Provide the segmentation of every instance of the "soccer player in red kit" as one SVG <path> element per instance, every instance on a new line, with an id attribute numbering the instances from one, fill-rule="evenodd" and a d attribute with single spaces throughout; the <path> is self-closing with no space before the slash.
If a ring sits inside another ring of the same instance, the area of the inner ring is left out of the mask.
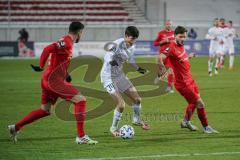
<path id="1" fill-rule="evenodd" d="M 55 42 L 45 47 L 42 53 L 40 58 L 40 62 L 39 66 L 31 65 L 34 70 L 35 71 L 39 72 L 44 70 L 45 63 L 49 59 L 48 65 L 42 75 L 41 84 L 42 92 L 41 107 L 31 112 L 24 118 L 15 124 L 8 126 L 10 134 L 15 143 L 17 140 L 17 135 L 20 130 L 26 125 L 31 123 L 43 117 L 49 116 L 51 108 L 56 102 L 59 97 L 68 101 L 71 101 L 75 106 L 74 113 L 77 123 L 77 131 L 76 144 L 94 144 L 98 143 L 87 136 L 84 131 L 85 110 L 86 106 L 86 99 L 70 82 L 71 78 L 67 71 L 70 61 L 72 57 L 73 49 L 73 44 L 79 42 L 84 26 L 81 22 L 72 22 L 69 27 L 69 31 L 67 35 L 63 36 L 58 42 Z"/>
<path id="2" fill-rule="evenodd" d="M 197 127 L 192 124 L 191 123 L 191 119 L 195 109 L 197 109 L 197 111 L 198 117 L 202 124 L 204 133 L 218 133 L 218 132 L 208 125 L 208 121 L 205 110 L 205 106 L 203 101 L 200 96 L 198 87 L 195 81 L 194 81 L 190 72 L 190 65 L 189 58 L 195 57 L 194 56 L 194 54 L 187 54 L 184 48 L 184 42 L 186 39 L 187 35 L 187 31 L 184 27 L 180 26 L 178 26 L 175 30 L 174 34 L 175 36 L 176 41 L 171 42 L 167 48 L 165 48 L 164 52 L 163 50 L 164 56 L 168 57 L 171 64 L 171 67 L 173 71 L 175 79 L 174 83 L 175 87 L 180 94 L 185 98 L 188 103 L 185 114 L 184 119 L 181 124 L 181 127 L 190 129 L 192 131 L 196 131 Z"/>
<path id="3" fill-rule="evenodd" d="M 166 57 L 164 60 L 160 59 L 164 57 L 160 56 L 160 54 L 162 54 L 165 49 L 169 46 L 170 42 L 174 41 L 175 40 L 174 35 L 174 31 L 172 30 L 172 26 L 171 21 L 167 21 L 165 24 L 165 29 L 159 32 L 158 35 L 157 39 L 154 41 L 154 45 L 156 46 L 160 46 L 159 51 L 159 55 L 157 56 L 158 62 L 158 76 L 155 80 L 155 83 L 158 83 L 162 75 L 160 75 L 161 70 L 165 67 L 163 67 L 164 65 L 167 66 L 169 69 L 169 73 L 167 79 L 168 77 L 168 83 L 167 92 L 173 93 L 174 92 L 173 88 L 174 76 L 172 70 L 170 68 L 170 63 L 168 58 Z"/>

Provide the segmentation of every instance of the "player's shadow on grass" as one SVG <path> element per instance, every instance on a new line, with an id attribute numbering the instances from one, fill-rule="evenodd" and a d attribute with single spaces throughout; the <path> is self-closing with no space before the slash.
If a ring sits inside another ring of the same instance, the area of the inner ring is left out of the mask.
<path id="1" fill-rule="evenodd" d="M 48 141 L 63 140 L 75 140 L 76 137 L 74 135 L 70 136 L 72 135 L 69 135 L 65 136 L 52 136 L 54 137 L 47 136 L 41 137 L 27 138 L 23 138 L 19 137 L 18 140 L 19 142 L 16 143 L 22 143 L 32 141 L 37 141 L 35 142 L 42 141 Z M 104 134 L 100 134 L 102 135 L 95 135 L 94 138 L 104 138 L 109 137 L 111 136 Z M 0 143 L 5 142 L 9 142 L 13 141 L 9 138 L 1 138 L 0 141 Z"/>

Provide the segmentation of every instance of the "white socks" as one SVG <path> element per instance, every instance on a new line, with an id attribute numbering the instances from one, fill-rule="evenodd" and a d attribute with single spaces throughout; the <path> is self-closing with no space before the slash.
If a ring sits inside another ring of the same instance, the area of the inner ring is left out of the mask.
<path id="1" fill-rule="evenodd" d="M 140 118 L 141 108 L 141 104 L 133 104 L 133 121 L 136 122 L 140 121 L 141 120 Z M 122 113 L 120 113 L 116 108 L 114 111 L 113 117 L 112 128 L 117 129 L 118 127 L 118 125 L 122 117 Z"/>
<path id="2" fill-rule="evenodd" d="M 141 104 L 133 104 L 133 107 L 132 105 L 134 113 L 133 114 L 133 121 L 139 121 L 140 119 L 141 108 Z"/>
<path id="3" fill-rule="evenodd" d="M 220 57 L 217 57 L 216 60 L 215 65 L 215 69 L 218 68 L 218 65 L 220 61 L 219 62 Z"/>
<path id="4" fill-rule="evenodd" d="M 122 115 L 123 114 L 118 111 L 117 110 L 116 108 L 114 111 L 112 126 L 112 128 L 116 128 L 117 130 L 119 122 L 121 119 Z"/>
<path id="5" fill-rule="evenodd" d="M 230 69 L 233 68 L 234 62 L 234 55 L 230 55 L 229 58 L 229 67 Z"/>
<path id="6" fill-rule="evenodd" d="M 208 72 L 212 72 L 213 62 L 209 60 L 208 63 Z"/>

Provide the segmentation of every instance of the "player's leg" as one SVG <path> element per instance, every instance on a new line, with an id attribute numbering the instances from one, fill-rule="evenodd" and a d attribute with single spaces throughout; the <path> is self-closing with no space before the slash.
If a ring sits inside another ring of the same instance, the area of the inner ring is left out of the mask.
<path id="1" fill-rule="evenodd" d="M 191 123 L 191 121 L 192 115 L 193 115 L 196 108 L 197 107 L 193 104 L 188 104 L 188 107 L 187 105 L 183 121 L 181 123 L 181 128 L 187 128 L 191 131 L 195 131 L 198 130 L 196 126 Z"/>
<path id="2" fill-rule="evenodd" d="M 233 69 L 234 63 L 234 46 L 231 46 L 229 50 L 229 68 L 230 70 Z"/>
<path id="3" fill-rule="evenodd" d="M 123 112 L 125 107 L 125 103 L 120 93 L 116 91 L 115 92 L 111 92 L 110 95 L 112 98 L 116 106 L 116 107 L 113 114 L 112 124 L 110 128 L 110 131 L 114 137 L 119 137 L 120 135 L 119 131 L 119 127 L 118 126 L 121 120 Z"/>
<path id="4" fill-rule="evenodd" d="M 215 65 L 215 69 L 214 72 L 216 76 L 218 74 L 219 64 L 220 66 L 220 61 L 221 53 L 218 52 L 216 55 Z"/>
<path id="5" fill-rule="evenodd" d="M 209 50 L 209 54 L 208 65 L 208 73 L 211 78 L 212 74 L 213 64 L 214 62 L 213 63 L 215 56 L 215 51 L 214 46 L 211 46 Z"/>
<path id="6" fill-rule="evenodd" d="M 196 131 L 197 129 L 197 127 L 191 123 L 191 121 L 192 115 L 193 115 L 196 108 L 195 102 L 199 99 L 199 95 L 197 86 L 196 86 L 194 81 L 190 84 L 189 84 L 185 87 L 176 88 L 180 93 L 186 100 L 188 103 L 188 107 L 187 105 L 183 121 L 181 123 L 181 128 L 187 128 L 191 131 Z"/>
<path id="7" fill-rule="evenodd" d="M 133 114 L 134 112 L 133 117 L 133 124 L 137 125 L 142 127 L 143 129 L 148 130 L 150 129 L 150 126 L 144 122 L 142 121 L 141 116 L 141 98 L 138 93 L 135 87 L 133 86 L 131 86 L 131 87 L 127 89 L 124 93 L 131 99 L 132 99 L 133 103 Z"/>
<path id="8" fill-rule="evenodd" d="M 50 111 L 51 109 L 52 103 L 48 102 L 49 103 L 44 104 L 43 103 L 39 109 L 34 110 L 31 112 L 21 120 L 15 124 L 13 125 L 9 125 L 8 128 L 11 136 L 14 142 L 18 141 L 17 140 L 17 135 L 20 130 L 21 129 L 26 125 L 31 123 L 39 119 L 50 115 Z"/>
<path id="9" fill-rule="evenodd" d="M 92 140 L 89 136 L 85 134 L 84 127 L 85 120 L 86 114 L 86 98 L 79 92 L 73 96 L 70 100 L 70 101 L 74 103 L 74 113 L 76 121 L 77 128 L 77 132 L 76 143 L 79 144 L 97 144 L 98 142 L 94 140 Z M 73 95 L 75 91 L 75 88 L 71 86 L 73 90 Z M 68 100 L 68 98 L 66 97 L 62 97 L 64 98 Z"/>
<path id="10" fill-rule="evenodd" d="M 162 78 L 167 76 L 168 75 L 168 71 L 165 65 L 164 66 L 164 61 L 166 57 L 162 54 L 159 54 L 157 57 L 157 76 L 154 81 L 154 84 L 158 84 L 159 82 Z"/>
<path id="11" fill-rule="evenodd" d="M 209 134 L 214 133 L 218 133 L 218 131 L 214 130 L 210 125 L 209 127 L 208 120 L 206 115 L 205 106 L 203 100 L 200 98 L 197 100 L 195 105 L 196 105 L 198 117 L 201 122 L 201 125 L 202 123 L 204 133 L 208 133 Z"/>
<path id="12" fill-rule="evenodd" d="M 124 111 L 125 105 L 124 99 L 122 97 L 120 92 L 120 88 L 121 89 L 125 90 L 124 89 L 125 86 L 130 85 L 127 83 L 123 84 L 122 82 L 121 84 L 121 77 L 119 77 L 115 79 L 111 78 L 102 79 L 103 86 L 104 88 L 109 94 L 112 98 L 116 106 L 114 110 L 112 122 L 112 124 L 110 128 L 110 131 L 114 137 L 119 137 L 120 135 L 118 126 L 120 121 L 121 120 L 123 111 Z M 119 86 L 116 85 L 119 84 Z"/>

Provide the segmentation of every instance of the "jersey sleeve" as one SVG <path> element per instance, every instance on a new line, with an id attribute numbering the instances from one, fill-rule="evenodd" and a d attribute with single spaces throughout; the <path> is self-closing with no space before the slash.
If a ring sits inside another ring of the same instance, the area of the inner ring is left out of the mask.
<path id="1" fill-rule="evenodd" d="M 171 56 L 172 49 L 170 44 L 169 47 L 166 48 L 163 52 L 164 55 L 168 57 L 169 56 Z"/>
<path id="2" fill-rule="evenodd" d="M 113 53 L 111 52 L 106 52 L 105 56 L 104 57 L 104 62 L 108 63 L 112 61 L 113 57 Z"/>
<path id="3" fill-rule="evenodd" d="M 50 54 L 52 53 L 56 53 L 57 46 L 56 43 L 53 43 L 45 47 L 40 57 L 40 65 L 39 63 L 40 68 L 44 68 L 46 62 L 49 57 Z"/>
<path id="4" fill-rule="evenodd" d="M 128 63 L 135 63 L 135 46 L 133 46 L 130 51 L 130 54 L 128 59 Z"/>
<path id="5" fill-rule="evenodd" d="M 213 40 L 215 37 L 213 29 L 210 28 L 208 31 L 207 36 L 206 34 L 206 39 L 208 39 Z"/>
<path id="6" fill-rule="evenodd" d="M 69 54 L 69 52 L 66 52 L 71 49 L 72 43 L 69 38 L 62 38 L 64 39 L 60 39 L 60 40 L 56 42 L 57 50 L 58 50 L 57 54 Z"/>
<path id="7" fill-rule="evenodd" d="M 158 33 L 158 37 L 156 38 L 154 42 L 154 46 L 159 46 L 161 44 L 159 44 L 162 39 L 161 33 Z"/>

